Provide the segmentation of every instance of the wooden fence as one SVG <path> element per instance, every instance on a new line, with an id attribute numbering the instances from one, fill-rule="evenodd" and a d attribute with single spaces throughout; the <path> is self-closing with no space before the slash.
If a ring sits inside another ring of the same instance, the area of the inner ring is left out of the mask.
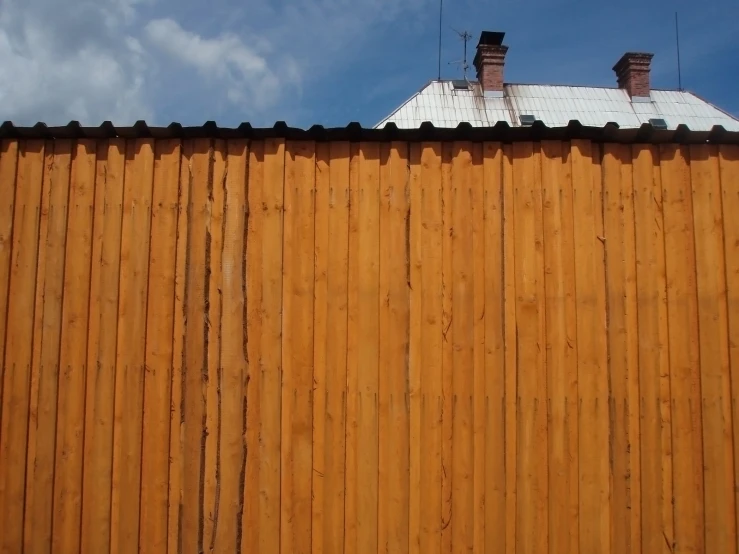
<path id="1" fill-rule="evenodd" d="M 250 553 L 576 553 L 737 552 L 739 348 L 739 147 L 597 144 L 584 141 L 528 143 L 330 143 L 259 141 L 115 139 L 108 141 L 3 141 L 0 159 L 0 358 L 2 365 L 0 448 L 0 544 L 7 553 L 197 552 Z"/>

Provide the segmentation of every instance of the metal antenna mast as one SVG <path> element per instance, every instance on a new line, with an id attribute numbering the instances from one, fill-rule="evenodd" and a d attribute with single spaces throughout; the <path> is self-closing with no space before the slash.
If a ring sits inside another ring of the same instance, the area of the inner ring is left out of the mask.
<path id="1" fill-rule="evenodd" d="M 679 36 L 678 13 L 676 10 L 675 15 L 675 23 L 676 41 L 677 57 L 678 79 L 678 90 L 681 91 L 683 90 L 682 86 L 681 73 L 680 49 Z"/>
<path id="2" fill-rule="evenodd" d="M 472 35 L 466 31 L 461 32 L 453 29 L 459 36 L 463 40 L 464 46 L 464 55 L 462 60 L 454 61 L 449 64 L 461 64 L 463 73 L 463 78 L 467 81 L 467 73 L 469 66 L 467 60 L 467 43 L 472 39 Z"/>
<path id="3" fill-rule="evenodd" d="M 438 47 L 438 80 L 441 80 L 441 66 L 442 44 L 442 28 L 443 6 L 443 0 L 440 0 L 439 19 L 439 24 Z"/>

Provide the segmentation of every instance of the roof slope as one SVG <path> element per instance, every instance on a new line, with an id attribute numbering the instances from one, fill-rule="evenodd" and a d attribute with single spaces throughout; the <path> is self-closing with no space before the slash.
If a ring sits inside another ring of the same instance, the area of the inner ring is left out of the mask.
<path id="1" fill-rule="evenodd" d="M 574 86 L 506 84 L 502 97 L 484 96 L 479 83 L 470 83 L 470 90 L 459 90 L 454 88 L 451 81 L 432 81 L 376 126 L 381 127 L 392 121 L 400 128 L 416 128 L 427 121 L 438 127 L 455 127 L 463 121 L 477 127 L 491 126 L 502 120 L 512 126 L 520 126 L 519 115 L 532 115 L 549 127 L 565 126 L 571 121 L 578 121 L 585 126 L 603 127 L 608 123 L 616 123 L 621 128 L 638 128 L 652 118 L 663 118 L 672 131 L 682 124 L 695 131 L 707 131 L 717 124 L 729 131 L 739 131 L 739 121 L 690 92 L 651 90 L 651 102 L 632 102 L 626 90 L 615 88 Z"/>

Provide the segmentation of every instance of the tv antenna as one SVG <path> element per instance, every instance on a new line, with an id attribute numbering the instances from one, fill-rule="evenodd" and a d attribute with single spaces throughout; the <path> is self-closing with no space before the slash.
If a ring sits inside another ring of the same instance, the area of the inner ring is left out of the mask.
<path id="1" fill-rule="evenodd" d="M 442 31 L 443 9 L 443 0 L 440 0 L 439 9 L 439 24 L 438 47 L 438 80 L 441 81 L 441 66 L 442 44 Z"/>
<path id="2" fill-rule="evenodd" d="M 450 66 L 452 64 L 461 65 L 463 73 L 463 78 L 467 81 L 467 72 L 469 68 L 467 57 L 467 43 L 472 39 L 472 35 L 469 32 L 465 31 L 460 32 L 455 29 L 451 29 L 457 33 L 462 40 L 464 44 L 464 52 L 463 59 L 451 62 L 449 62 Z"/>
<path id="3" fill-rule="evenodd" d="M 678 90 L 681 91 L 683 90 L 682 86 L 681 71 L 680 49 L 679 34 L 678 12 L 676 10 L 675 15 L 675 31 L 676 41 L 677 59 L 678 81 Z"/>

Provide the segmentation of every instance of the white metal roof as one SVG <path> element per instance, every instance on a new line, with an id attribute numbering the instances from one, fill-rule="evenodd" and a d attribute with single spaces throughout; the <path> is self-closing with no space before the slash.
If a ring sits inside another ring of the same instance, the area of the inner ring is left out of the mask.
<path id="1" fill-rule="evenodd" d="M 601 127 L 610 122 L 616 123 L 622 128 L 636 128 L 654 118 L 664 119 L 671 130 L 684 123 L 693 131 L 707 131 L 717 124 L 729 131 L 739 131 L 739 120 L 689 92 L 652 90 L 649 101 L 632 101 L 625 90 L 616 88 L 573 86 L 505 84 L 503 97 L 484 96 L 479 83 L 470 83 L 470 90 L 455 90 L 451 81 L 432 81 L 376 126 L 381 127 L 392 121 L 400 128 L 416 128 L 427 121 L 438 127 L 455 127 L 462 122 L 468 122 L 473 126 L 491 126 L 502 120 L 513 126 L 520 126 L 520 115 L 533 115 L 549 127 L 565 126 L 572 120 L 578 120 L 582 125 Z"/>

